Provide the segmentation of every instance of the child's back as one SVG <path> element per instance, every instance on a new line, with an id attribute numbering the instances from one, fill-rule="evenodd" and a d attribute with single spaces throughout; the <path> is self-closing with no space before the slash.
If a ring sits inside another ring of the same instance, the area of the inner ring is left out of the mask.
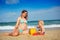
<path id="1" fill-rule="evenodd" d="M 37 29 L 38 29 L 38 33 L 44 33 L 45 31 L 44 27 L 44 23 L 41 19 L 40 21 L 39 19 Z"/>

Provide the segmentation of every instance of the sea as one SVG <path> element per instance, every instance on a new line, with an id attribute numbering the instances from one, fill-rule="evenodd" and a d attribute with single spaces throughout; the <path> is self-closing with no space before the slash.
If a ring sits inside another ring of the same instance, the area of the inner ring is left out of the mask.
<path id="1" fill-rule="evenodd" d="M 60 27 L 60 20 L 43 20 L 44 22 L 44 28 L 55 28 Z M 3 30 L 9 30 L 14 29 L 16 22 L 0 22 L 0 31 Z M 38 21 L 28 21 L 27 26 L 28 24 L 28 28 L 30 28 L 37 27 L 38 23 Z"/>

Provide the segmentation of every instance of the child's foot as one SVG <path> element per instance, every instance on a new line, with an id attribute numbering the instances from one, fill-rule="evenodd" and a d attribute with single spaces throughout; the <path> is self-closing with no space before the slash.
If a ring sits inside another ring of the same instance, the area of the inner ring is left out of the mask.
<path id="1" fill-rule="evenodd" d="M 44 35 L 45 33 L 46 32 L 42 32 L 41 34 L 40 32 L 40 35 Z"/>

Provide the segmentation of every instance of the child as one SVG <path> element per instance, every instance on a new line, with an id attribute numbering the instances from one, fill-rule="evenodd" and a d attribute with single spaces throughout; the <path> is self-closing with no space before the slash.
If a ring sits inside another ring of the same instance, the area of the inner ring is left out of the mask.
<path id="1" fill-rule="evenodd" d="M 41 20 L 38 21 L 38 27 L 37 25 L 38 32 L 37 30 L 38 34 L 44 35 L 45 33 L 44 24 L 45 23 Z"/>

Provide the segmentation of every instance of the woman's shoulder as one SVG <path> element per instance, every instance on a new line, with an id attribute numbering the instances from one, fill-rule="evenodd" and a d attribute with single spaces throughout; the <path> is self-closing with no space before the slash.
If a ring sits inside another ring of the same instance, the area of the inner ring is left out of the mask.
<path id="1" fill-rule="evenodd" d="M 22 17 L 18 17 L 18 20 L 22 19 L 20 18 Z"/>

